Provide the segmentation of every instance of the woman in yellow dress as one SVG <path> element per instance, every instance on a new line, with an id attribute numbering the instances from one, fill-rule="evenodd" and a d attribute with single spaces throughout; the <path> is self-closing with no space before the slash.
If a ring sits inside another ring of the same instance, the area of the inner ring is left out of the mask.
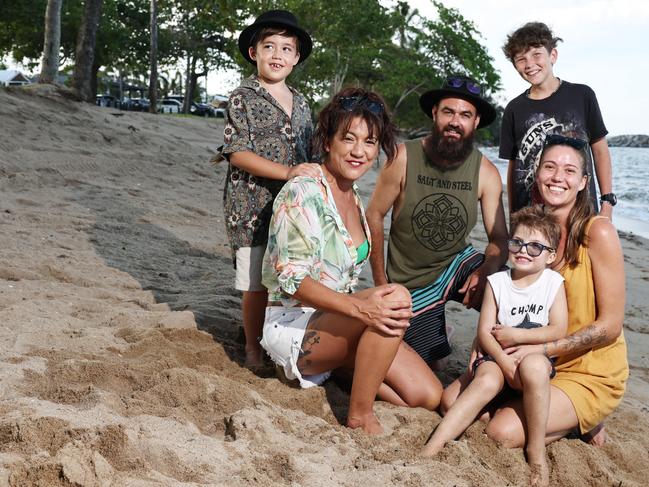
<path id="1" fill-rule="evenodd" d="M 557 218 L 561 226 L 561 238 L 553 268 L 561 273 L 565 280 L 569 317 L 568 333 L 565 338 L 539 345 L 523 345 L 510 347 L 509 352 L 519 360 L 528 354 L 541 352 L 556 359 L 556 376 L 551 380 L 546 394 L 524 402 L 520 399 L 510 401 L 497 409 L 486 430 L 490 437 L 507 447 L 527 447 L 523 422 L 525 407 L 547 407 L 549 411 L 546 438 L 546 443 L 562 438 L 576 430 L 583 435 L 591 433 L 595 443 L 604 443 L 603 421 L 620 403 L 624 393 L 628 372 L 626 346 L 622 329 L 623 325 L 625 300 L 625 282 L 622 250 L 616 229 L 608 218 L 595 215 L 588 194 L 588 180 L 583 153 L 588 148 L 585 141 L 557 134 L 549 135 L 537 170 L 536 183 L 545 205 Z M 538 485 L 547 485 L 548 473 L 546 464 L 540 466 Z"/>

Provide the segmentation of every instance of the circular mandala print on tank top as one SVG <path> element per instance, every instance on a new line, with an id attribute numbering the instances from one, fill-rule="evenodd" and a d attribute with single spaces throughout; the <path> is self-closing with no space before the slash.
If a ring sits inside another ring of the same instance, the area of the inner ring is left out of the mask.
<path id="1" fill-rule="evenodd" d="M 456 243 L 464 238 L 467 227 L 468 217 L 466 208 L 459 199 L 451 195 L 443 194 L 434 194 L 422 199 L 416 206 L 412 215 L 412 226 L 414 235 L 421 244 L 430 250 L 437 251 L 447 250 L 453 247 Z"/>

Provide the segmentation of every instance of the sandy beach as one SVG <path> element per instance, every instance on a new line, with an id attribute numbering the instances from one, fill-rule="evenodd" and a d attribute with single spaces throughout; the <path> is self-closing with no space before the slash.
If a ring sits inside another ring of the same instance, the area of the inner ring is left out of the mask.
<path id="1" fill-rule="evenodd" d="M 222 120 L 125 112 L 77 103 L 53 87 L 0 90 L 0 427 L 0 486 L 94 487 L 211 486 L 353 486 L 370 484 L 408 486 L 525 486 L 528 472 L 522 449 L 501 449 L 483 434 L 484 425 L 477 423 L 433 460 L 420 460 L 416 454 L 440 416 L 421 409 L 409 410 L 378 402 L 375 409 L 387 433 L 371 438 L 342 426 L 349 396 L 334 382 L 303 391 L 278 381 L 271 366 L 255 374 L 243 367 L 239 292 L 232 290 L 233 272 L 222 216 L 222 190 L 226 167 L 208 162 L 222 139 Z M 631 375 L 623 405 L 606 421 L 610 441 L 599 449 L 572 438 L 555 442 L 548 448 L 552 486 L 647 486 L 649 451 L 649 241 L 635 235 L 622 235 L 626 268 L 627 301 L 624 331 L 628 345 Z M 448 315 L 456 330 L 450 365 L 441 378 L 447 383 L 464 370 L 478 315 L 453 303 Z M 375 173 L 362 182 L 362 194 L 367 202 Z M 475 245 L 484 248 L 484 232 L 474 231 Z"/>

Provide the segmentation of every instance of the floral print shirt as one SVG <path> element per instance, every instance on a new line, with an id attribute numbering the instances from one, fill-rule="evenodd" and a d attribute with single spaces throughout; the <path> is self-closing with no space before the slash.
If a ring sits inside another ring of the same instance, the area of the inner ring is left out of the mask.
<path id="1" fill-rule="evenodd" d="M 289 166 L 311 161 L 311 142 L 313 127 L 309 107 L 304 97 L 293 89 L 293 110 L 290 118 L 271 94 L 260 85 L 257 76 L 253 75 L 243 81 L 230 95 L 225 121 L 223 155 L 244 151 L 250 151 L 266 159 Z M 233 255 L 239 248 L 266 245 L 273 200 L 285 181 L 254 176 L 246 171 L 229 164 L 224 189 L 224 214 L 227 231 Z"/>
<path id="2" fill-rule="evenodd" d="M 286 183 L 275 200 L 270 227 L 268 244 L 264 258 L 262 276 L 262 283 L 269 289 L 269 301 L 281 301 L 284 306 L 294 306 L 299 302 L 291 297 L 298 289 L 303 279 L 307 276 L 333 290 L 343 293 L 354 292 L 362 266 L 367 258 L 357 264 L 357 249 L 337 210 L 329 184 L 324 176 L 320 179 L 301 177 L 295 178 Z M 362 203 L 355 184 L 353 190 L 356 203 L 371 251 L 370 233 Z"/>

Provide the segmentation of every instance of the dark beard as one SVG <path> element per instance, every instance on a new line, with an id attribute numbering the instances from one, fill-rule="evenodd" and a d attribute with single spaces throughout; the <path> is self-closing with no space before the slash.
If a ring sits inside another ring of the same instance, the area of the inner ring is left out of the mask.
<path id="1" fill-rule="evenodd" d="M 430 159 L 443 169 L 452 169 L 461 166 L 473 150 L 475 131 L 471 131 L 468 135 L 462 134 L 459 140 L 449 139 L 443 136 L 443 130 L 434 125 L 431 132 L 430 141 L 426 152 Z M 447 131 L 450 128 L 446 127 Z"/>

